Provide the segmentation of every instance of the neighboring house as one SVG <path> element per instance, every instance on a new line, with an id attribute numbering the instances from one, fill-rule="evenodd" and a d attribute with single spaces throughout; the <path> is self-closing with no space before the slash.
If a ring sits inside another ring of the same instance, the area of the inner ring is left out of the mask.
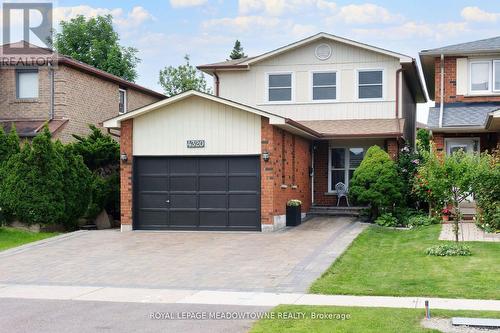
<path id="1" fill-rule="evenodd" d="M 495 149 L 500 143 L 500 37 L 486 39 L 444 47 L 420 52 L 420 57 L 430 99 L 435 100 L 436 106 L 429 109 L 428 127 L 432 132 L 436 148 L 449 154 L 458 149 L 462 149 L 468 152 L 482 151 Z"/>
<path id="2" fill-rule="evenodd" d="M 401 144 L 414 144 L 416 103 L 426 101 L 415 60 L 411 57 L 324 33 L 321 33 L 259 56 L 200 66 L 201 70 L 213 76 L 216 96 L 190 91 L 104 122 L 104 127 L 122 130 L 122 230 L 140 229 L 253 230 L 272 231 L 284 227 L 286 201 L 299 198 L 303 203 L 302 212 L 308 212 L 312 205 L 336 205 L 335 184 L 342 182 L 347 184 L 370 146 L 379 145 L 395 157 Z"/>
<path id="3" fill-rule="evenodd" d="M 36 54 L 4 54 L 2 46 L 0 53 L 2 61 L 0 68 L 0 124 L 8 131 L 13 124 L 22 138 L 33 138 L 43 127 L 46 122 L 55 139 L 59 139 L 63 142 L 69 142 L 73 140 L 72 134 L 85 135 L 89 133 L 88 124 L 98 125 L 104 120 L 122 113 L 159 101 L 166 96 L 115 76 L 78 61 L 43 48 L 36 48 Z M 50 59 L 52 65 L 48 65 Z"/>

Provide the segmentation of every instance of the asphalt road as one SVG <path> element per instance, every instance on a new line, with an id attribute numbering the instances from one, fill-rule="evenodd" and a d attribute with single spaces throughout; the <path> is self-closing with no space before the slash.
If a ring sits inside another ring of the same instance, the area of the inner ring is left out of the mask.
<path id="1" fill-rule="evenodd" d="M 48 332 L 53 333 L 62 332 L 66 333 L 105 332 L 195 332 L 214 333 L 225 332 L 230 333 L 247 332 L 254 322 L 247 313 L 264 312 L 270 308 L 262 307 L 215 305 L 169 304 L 116 303 L 112 302 L 73 301 L 13 299 L 0 299 L 0 332 L 11 333 L 33 332 L 40 333 Z M 222 319 L 216 320 L 166 319 L 166 317 L 184 317 L 217 315 L 221 317 L 234 316 L 236 312 L 240 316 L 247 316 L 247 319 L 230 320 Z M 151 316 L 158 318 L 163 319 L 151 319 Z"/>

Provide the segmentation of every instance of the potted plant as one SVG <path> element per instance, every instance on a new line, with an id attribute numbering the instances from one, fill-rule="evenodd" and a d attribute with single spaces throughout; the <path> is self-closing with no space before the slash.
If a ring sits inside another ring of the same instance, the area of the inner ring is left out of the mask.
<path id="1" fill-rule="evenodd" d="M 286 226 L 297 226 L 301 224 L 301 207 L 302 203 L 301 201 L 296 199 L 292 199 L 287 202 L 286 213 Z"/>
<path id="2" fill-rule="evenodd" d="M 443 222 L 448 222 L 450 219 L 451 214 L 452 216 L 452 211 L 448 208 L 444 208 L 442 211 L 442 218 Z"/>

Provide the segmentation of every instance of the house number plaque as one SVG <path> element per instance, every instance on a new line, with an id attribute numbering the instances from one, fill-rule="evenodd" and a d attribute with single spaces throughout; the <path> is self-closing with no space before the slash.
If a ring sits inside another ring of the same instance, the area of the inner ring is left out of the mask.
<path id="1" fill-rule="evenodd" d="M 187 148 L 204 148 L 205 146 L 205 140 L 187 140 Z"/>

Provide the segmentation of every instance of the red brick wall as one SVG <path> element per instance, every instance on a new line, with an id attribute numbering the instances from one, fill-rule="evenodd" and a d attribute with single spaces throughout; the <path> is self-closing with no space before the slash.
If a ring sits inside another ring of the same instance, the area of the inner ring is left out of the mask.
<path id="1" fill-rule="evenodd" d="M 133 119 L 122 121 L 121 127 L 120 148 L 122 153 L 126 153 L 128 157 L 128 162 L 121 161 L 120 164 L 121 208 L 121 224 L 132 227 L 132 216 L 133 190 L 132 185 L 133 177 L 133 150 L 132 146 L 133 126 Z"/>
<path id="2" fill-rule="evenodd" d="M 399 152 L 399 148 L 397 139 L 387 139 L 386 142 L 386 150 L 390 157 L 394 160 L 396 160 L 397 157 Z"/>
<path id="3" fill-rule="evenodd" d="M 270 160 L 266 162 L 262 160 L 261 165 L 261 214 L 262 224 L 273 224 L 273 217 L 279 215 L 284 215 L 286 210 L 286 202 L 291 199 L 298 199 L 303 202 L 302 211 L 309 212 L 311 201 L 311 180 L 309 174 L 309 169 L 311 165 L 310 145 L 310 141 L 301 137 L 292 134 L 269 124 L 269 120 L 263 116 L 261 126 L 262 152 L 269 152 L 270 156 Z M 281 187 L 286 184 L 286 188 Z"/>
<path id="4" fill-rule="evenodd" d="M 500 96 L 472 96 L 456 95 L 456 61 L 457 57 L 445 57 L 444 62 L 444 103 L 467 102 L 489 102 L 500 101 Z M 441 90 L 441 79 L 440 58 L 436 56 L 435 61 L 435 101 L 438 105 L 440 102 Z"/>

